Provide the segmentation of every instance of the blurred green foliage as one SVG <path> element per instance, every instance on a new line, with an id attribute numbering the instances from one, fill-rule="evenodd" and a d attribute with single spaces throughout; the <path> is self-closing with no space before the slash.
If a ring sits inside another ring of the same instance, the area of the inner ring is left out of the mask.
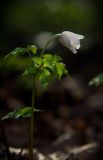
<path id="1" fill-rule="evenodd" d="M 98 75 L 92 79 L 91 80 L 89 83 L 89 85 L 92 85 L 99 86 L 103 84 L 103 73 L 102 73 Z"/>
<path id="2" fill-rule="evenodd" d="M 72 30 L 86 31 L 90 30 L 90 29 L 94 23 L 95 19 L 95 10 L 93 6 L 89 6 L 89 3 L 82 3 L 78 1 L 78 4 L 77 2 L 69 1 L 67 2 L 59 1 L 55 0 L 57 1 L 43 1 L 39 2 L 31 1 L 16 1 L 10 5 L 7 11 L 7 13 L 5 21 L 10 29 L 14 29 L 14 28 L 21 31 L 26 31 L 29 33 L 36 33 L 42 30 L 44 30 L 55 31 L 60 30 L 66 27 L 67 28 L 74 29 Z"/>
<path id="3" fill-rule="evenodd" d="M 50 31 L 56 33 L 60 32 L 64 30 L 70 30 L 79 33 L 86 33 L 95 31 L 97 24 L 96 26 L 98 16 L 98 12 L 99 12 L 95 1 L 83 0 L 67 0 L 69 1 L 63 0 L 43 0 L 45 1 L 37 0 L 25 0 L 19 1 L 21 0 L 17 0 L 13 1 L 9 1 L 3 5 L 2 3 L 1 7 L 1 11 L 2 17 L 0 21 L 1 21 L 1 33 L 0 40 L 1 48 L 0 46 L 1 51 L 3 51 L 7 52 L 13 49 L 11 48 L 13 47 L 20 46 L 29 43 L 33 42 L 35 35 L 42 31 Z M 98 4 L 99 6 L 99 1 Z M 4 54 L 6 53 L 1 53 Z"/>

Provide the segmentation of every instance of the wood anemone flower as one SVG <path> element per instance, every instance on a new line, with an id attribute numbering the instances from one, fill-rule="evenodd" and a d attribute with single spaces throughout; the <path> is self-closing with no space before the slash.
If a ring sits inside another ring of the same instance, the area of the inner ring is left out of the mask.
<path id="1" fill-rule="evenodd" d="M 59 37 L 59 40 L 61 44 L 62 44 L 69 49 L 75 54 L 77 53 L 77 49 L 81 48 L 80 47 L 80 39 L 83 39 L 84 37 L 85 36 L 81 35 L 68 31 L 65 31 L 61 33 Z"/>

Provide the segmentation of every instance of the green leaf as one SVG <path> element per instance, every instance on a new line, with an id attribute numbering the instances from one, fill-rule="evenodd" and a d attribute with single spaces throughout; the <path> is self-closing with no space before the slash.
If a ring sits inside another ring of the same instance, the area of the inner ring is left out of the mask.
<path id="1" fill-rule="evenodd" d="M 4 59 L 6 59 L 10 57 L 11 56 L 22 54 L 23 54 L 27 51 L 26 48 L 16 47 L 18 48 L 16 48 L 4 57 Z"/>
<path id="2" fill-rule="evenodd" d="M 36 67 L 34 66 L 30 66 L 24 71 L 23 76 L 28 76 L 29 75 L 30 76 L 35 74 L 36 72 Z"/>
<path id="3" fill-rule="evenodd" d="M 28 44 L 27 49 L 33 53 L 34 54 L 36 54 L 37 50 L 37 47 L 34 45 L 29 45 Z"/>
<path id="4" fill-rule="evenodd" d="M 51 74 L 49 70 L 45 68 L 43 68 L 37 75 L 37 77 L 40 82 L 43 86 L 44 87 L 46 87 L 47 86 L 51 76 Z"/>
<path id="5" fill-rule="evenodd" d="M 63 74 L 64 72 L 64 68 L 65 69 L 63 64 L 61 63 L 56 63 L 56 66 L 57 72 L 59 76 L 60 79 Z"/>
<path id="6" fill-rule="evenodd" d="M 23 76 L 25 76 L 29 75 L 30 76 L 36 74 L 38 71 L 39 70 L 40 72 L 42 66 L 41 65 L 42 63 L 42 58 L 40 57 L 33 57 L 32 60 L 34 61 L 34 65 L 30 66 L 24 71 Z M 40 66 L 41 66 L 41 67 L 40 67 Z"/>
<path id="7" fill-rule="evenodd" d="M 36 65 L 41 65 L 42 61 L 42 58 L 40 57 L 34 57 L 32 58 Z"/>
<path id="8" fill-rule="evenodd" d="M 56 55 L 46 54 L 42 56 L 45 58 L 43 59 L 47 59 L 49 61 L 54 61 L 58 62 L 62 60 L 62 58 Z"/>
<path id="9" fill-rule="evenodd" d="M 21 114 L 21 109 L 16 110 L 18 111 L 11 112 L 14 113 L 13 118 L 18 119 L 20 116 L 21 118 L 22 112 Z"/>
<path id="10" fill-rule="evenodd" d="M 11 112 L 6 115 L 2 118 L 2 120 L 10 118 L 15 118 L 15 119 L 20 117 L 21 115 L 20 110 L 16 110 L 16 111 Z"/>
<path id="11" fill-rule="evenodd" d="M 62 61 L 62 58 L 60 56 L 54 55 L 54 60 L 58 62 Z"/>
<path id="12" fill-rule="evenodd" d="M 32 107 L 26 107 L 21 110 L 22 116 L 23 117 L 32 117 L 32 114 L 34 112 L 37 112 L 42 111 L 34 108 L 33 112 L 32 112 Z"/>
<path id="13" fill-rule="evenodd" d="M 14 118 L 14 112 L 11 112 L 9 113 L 2 118 L 2 120 L 10 118 Z"/>
<path id="14" fill-rule="evenodd" d="M 53 59 L 53 55 L 49 54 L 45 54 L 44 53 L 43 58 L 45 58 L 50 61 Z"/>
<path id="15" fill-rule="evenodd" d="M 103 84 L 103 73 L 101 74 L 100 74 L 92 79 L 89 83 L 89 85 L 93 85 L 98 86 L 102 84 Z"/>
<path id="16" fill-rule="evenodd" d="M 62 60 L 61 57 L 60 57 L 56 55 L 45 54 L 43 57 L 43 63 L 44 67 L 46 67 L 52 70 L 53 71 L 55 67 L 56 63 Z"/>
<path id="17" fill-rule="evenodd" d="M 66 76 L 68 72 L 65 67 L 65 65 L 60 61 L 62 60 L 59 56 L 47 54 L 43 55 L 43 57 L 36 57 L 32 59 L 36 62 L 35 63 L 42 66 L 38 67 L 38 73 L 37 78 L 44 87 L 46 87 L 51 79 L 54 77 L 58 77 L 56 78 L 60 79 L 62 75 L 66 74 Z"/>
<path id="18" fill-rule="evenodd" d="M 30 107 L 26 107 L 21 110 L 22 117 L 31 117 L 32 115 L 32 108 Z"/>
<path id="19" fill-rule="evenodd" d="M 39 110 L 34 108 L 33 112 L 31 107 L 25 107 L 20 109 L 19 109 L 15 111 L 9 113 L 5 116 L 2 118 L 2 120 L 10 118 L 14 118 L 17 119 L 21 117 L 23 118 L 28 117 L 32 117 L 32 113 L 34 112 L 38 112 L 43 110 Z"/>
<path id="20" fill-rule="evenodd" d="M 49 68 L 49 69 L 53 70 L 55 64 L 54 64 L 52 60 L 49 60 L 45 58 L 43 60 L 43 65 L 45 68 Z"/>

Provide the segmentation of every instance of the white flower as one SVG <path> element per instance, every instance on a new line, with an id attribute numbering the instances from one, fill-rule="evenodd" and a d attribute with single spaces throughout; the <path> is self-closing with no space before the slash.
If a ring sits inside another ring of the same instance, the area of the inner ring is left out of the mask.
<path id="1" fill-rule="evenodd" d="M 76 34 L 72 32 L 68 31 L 65 31 L 61 33 L 59 37 L 59 40 L 63 45 L 69 49 L 75 54 L 77 53 L 77 50 L 75 50 L 80 48 L 80 39 L 83 39 L 85 37 L 82 35 Z"/>

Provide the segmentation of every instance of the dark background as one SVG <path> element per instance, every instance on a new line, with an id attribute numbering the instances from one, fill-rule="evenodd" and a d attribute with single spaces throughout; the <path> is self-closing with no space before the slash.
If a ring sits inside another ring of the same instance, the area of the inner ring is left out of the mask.
<path id="1" fill-rule="evenodd" d="M 86 143 L 95 138 L 97 134 L 96 129 L 98 130 L 99 134 L 103 132 L 103 127 L 99 124 L 102 124 L 103 98 L 102 99 L 103 91 L 102 86 L 96 88 L 96 87 L 91 88 L 88 84 L 91 79 L 92 78 L 103 71 L 103 63 L 102 61 L 103 55 L 103 1 L 102 0 L 34 0 L 1 0 L 0 3 L 0 72 L 0 101 L 1 117 L 10 111 L 16 108 L 28 105 L 30 105 L 31 101 L 30 99 L 31 97 L 32 79 L 20 76 L 29 62 L 27 57 L 22 57 L 12 58 L 5 62 L 2 58 L 16 47 L 24 47 L 30 44 L 35 44 L 39 47 L 39 51 L 41 51 L 39 44 L 41 40 L 41 35 L 49 35 L 62 32 L 66 30 L 74 32 L 85 36 L 84 40 L 81 40 L 81 47 L 78 51 L 77 55 L 75 55 L 70 51 L 59 43 L 57 42 L 49 48 L 49 53 L 55 53 L 59 55 L 63 58 L 63 62 L 65 63 L 73 81 L 69 80 L 65 80 L 62 82 L 53 82 L 47 92 L 41 95 L 41 89 L 37 87 L 37 105 L 43 106 L 44 109 L 51 112 L 42 113 L 45 114 L 37 117 L 38 131 L 37 130 L 39 140 L 44 139 L 54 139 L 62 133 L 66 132 L 66 128 L 69 124 L 76 130 L 85 133 L 85 135 L 89 134 L 88 128 L 92 130 L 92 134 L 91 131 L 88 139 L 84 138 L 82 143 Z M 9 131 L 7 127 L 8 137 L 14 134 L 15 136 L 10 139 L 10 144 L 19 146 L 24 145 L 24 141 L 18 140 L 17 137 L 16 130 L 10 130 Z M 55 117 L 57 121 L 59 116 L 60 123 L 56 124 Z M 62 120 L 64 127 L 59 128 Z M 39 35 L 39 41 L 37 44 L 37 38 Z M 47 125 L 47 131 L 45 131 L 45 125 Z M 40 143 L 44 144 L 43 142 L 38 142 L 38 147 Z M 23 133 L 20 131 L 19 137 Z M 72 110 L 68 111 L 69 106 Z M 52 116 L 51 111 L 55 112 Z M 15 125 L 14 121 L 11 126 Z M 55 134 L 52 130 L 56 130 Z M 62 112 L 67 114 L 62 115 Z M 91 119 L 92 115 L 95 118 Z M 68 123 L 67 118 L 70 118 Z M 43 117 L 40 120 L 40 116 Z M 81 121 L 77 121 L 78 118 Z M 10 120 L 9 127 L 11 123 Z M 58 126 L 56 129 L 56 125 Z"/>

